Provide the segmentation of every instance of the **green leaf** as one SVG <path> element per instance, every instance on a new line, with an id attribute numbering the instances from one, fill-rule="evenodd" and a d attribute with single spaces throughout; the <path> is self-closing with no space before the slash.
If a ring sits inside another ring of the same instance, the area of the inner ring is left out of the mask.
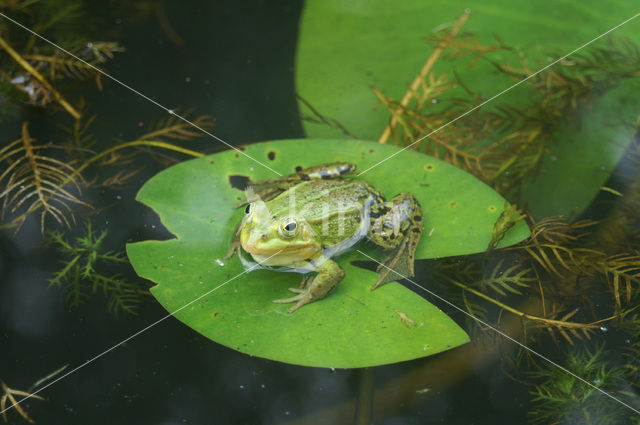
<path id="1" fill-rule="evenodd" d="M 640 98 L 632 93 L 640 93 L 640 79 L 626 81 L 605 94 L 579 113 L 579 127 L 568 125 L 561 127 L 554 136 L 559 142 L 552 150 L 544 162 L 542 172 L 523 187 L 523 197 L 531 214 L 538 218 L 556 215 L 570 215 L 577 216 L 593 199 L 606 182 L 632 140 L 636 131 L 634 124 L 640 115 Z"/>
<path id="2" fill-rule="evenodd" d="M 289 305 L 274 304 L 272 300 L 289 296 L 287 288 L 297 286 L 302 278 L 297 274 L 260 270 L 245 273 L 237 257 L 225 261 L 221 260 L 229 248 L 233 230 L 243 213 L 242 209 L 233 210 L 233 205 L 244 198 L 244 192 L 230 187 L 229 176 L 240 175 L 256 180 L 276 177 L 273 173 L 256 162 L 235 151 L 227 151 L 176 165 L 158 174 L 142 187 L 136 199 L 155 209 L 164 224 L 177 238 L 166 241 L 146 241 L 126 246 L 129 258 L 138 274 L 157 283 L 150 291 L 165 308 L 183 322 L 212 340 L 247 354 L 300 365 L 349 368 L 392 363 L 434 354 L 467 342 L 469 337 L 451 319 L 416 293 L 395 282 L 369 291 L 377 276 L 374 272 L 354 266 L 352 261 L 367 259 L 355 250 L 336 259 L 346 272 L 346 278 L 324 299 L 307 305 L 292 314 L 286 314 Z M 410 151 L 402 151 L 393 158 L 396 172 L 375 168 L 361 176 L 390 197 L 405 190 L 418 197 L 424 212 L 425 232 L 417 251 L 417 258 L 430 258 L 479 252 L 486 249 L 492 237 L 493 225 L 502 212 L 504 201 L 498 194 L 472 176 L 436 159 Z M 246 146 L 245 153 L 283 174 L 291 174 L 297 166 L 305 167 L 336 161 L 353 161 L 360 171 L 399 151 L 396 147 L 360 141 L 302 139 L 261 143 Z M 517 243 L 530 235 L 527 226 L 519 221 L 504 237 L 501 246 Z M 381 253 L 370 244 L 360 243 L 357 248 L 374 258 L 381 258 Z M 428 287 L 429 281 L 418 284 Z"/>
<path id="3" fill-rule="evenodd" d="M 563 2 L 516 0 L 507 3 L 502 0 L 437 0 L 426 2 L 421 0 L 350 2 L 338 0 L 307 0 L 302 18 L 296 58 L 296 91 L 325 117 L 337 121 L 358 138 L 377 140 L 388 122 L 389 114 L 374 95 L 373 86 L 395 99 L 401 99 L 433 50 L 425 40 L 434 30 L 451 24 L 468 8 L 471 16 L 460 32 L 472 32 L 483 44 L 496 44 L 495 34 L 506 44 L 519 50 L 490 52 L 487 57 L 498 63 L 515 66 L 520 63 L 519 53 L 523 55 L 533 70 L 540 69 L 638 13 L 636 4 L 620 0 L 609 2 L 588 2 L 569 0 Z M 615 93 L 610 94 L 579 113 L 583 125 L 577 128 L 567 124 L 557 133 L 558 147 L 549 156 L 540 177 L 527 182 L 520 204 L 527 205 L 534 217 L 569 214 L 582 211 L 598 192 L 632 140 L 633 128 L 622 129 L 621 121 L 633 125 L 640 110 L 639 97 L 624 94 L 637 92 L 638 82 L 630 82 Z M 472 68 L 467 67 L 472 58 L 454 61 L 442 55 L 433 68 L 436 75 L 456 73 L 467 87 L 487 100 L 517 82 L 513 78 L 497 72 L 489 63 L 481 60 Z M 482 107 L 491 109 L 504 101 L 517 107 L 529 98 L 528 84 L 521 84 Z M 593 44 L 600 46 L 611 36 L 639 41 L 640 21 L 638 17 Z M 305 132 L 310 137 L 346 137 L 339 129 L 304 121 Z M 448 91 L 446 97 L 468 99 L 469 95 L 460 87 Z M 308 116 L 314 115 L 304 104 L 300 103 L 301 114 Z M 549 52 L 559 52 L 552 59 Z"/>

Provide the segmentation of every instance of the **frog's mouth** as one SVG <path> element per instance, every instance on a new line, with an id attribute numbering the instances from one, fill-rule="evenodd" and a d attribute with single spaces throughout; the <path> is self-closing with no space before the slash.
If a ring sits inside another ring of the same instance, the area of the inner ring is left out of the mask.
<path id="1" fill-rule="evenodd" d="M 318 252 L 318 248 L 313 245 L 293 246 L 289 246 L 279 250 L 277 249 L 261 249 L 254 246 L 245 246 L 243 243 L 242 248 L 253 257 L 256 261 L 266 265 L 289 265 L 295 262 L 313 257 Z"/>
<path id="2" fill-rule="evenodd" d="M 270 257 L 266 256 L 256 255 L 251 254 L 254 261 L 245 258 L 243 250 L 239 256 L 239 257 L 244 268 L 249 271 L 256 269 L 265 269 L 283 272 L 308 273 L 314 271 L 313 267 L 310 267 L 310 263 L 306 263 L 306 262 L 294 264 L 289 263 L 285 265 L 277 264 L 273 264 L 269 261 L 264 261 Z"/>
<path id="3" fill-rule="evenodd" d="M 262 265 L 269 266 L 291 266 L 309 257 L 301 256 L 298 252 L 294 253 L 280 253 L 276 255 L 270 255 L 251 254 L 254 260 Z"/>

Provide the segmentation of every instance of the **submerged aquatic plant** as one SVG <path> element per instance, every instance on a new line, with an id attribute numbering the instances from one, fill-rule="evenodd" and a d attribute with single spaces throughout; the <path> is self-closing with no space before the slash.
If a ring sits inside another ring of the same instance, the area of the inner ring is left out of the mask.
<path id="1" fill-rule="evenodd" d="M 581 107 L 624 80 L 640 76 L 637 65 L 640 60 L 640 49 L 629 41 L 610 41 L 606 47 L 594 47 L 540 73 L 535 73 L 520 55 L 521 67 L 502 65 L 488 58 L 487 54 L 499 50 L 516 51 L 499 40 L 496 45 L 483 45 L 470 33 L 457 34 L 469 16 L 464 13 L 449 31 L 437 33 L 430 38 L 435 49 L 401 100 L 394 99 L 374 87 L 373 91 L 390 113 L 389 123 L 378 141 L 385 144 L 390 138 L 396 145 L 411 146 L 466 170 L 472 173 L 511 199 L 517 199 L 524 182 L 538 174 L 553 145 L 557 143 L 554 134 L 557 128 L 573 120 Z M 503 74 L 526 81 L 530 89 L 526 100 L 518 99 L 517 103 L 493 103 L 491 108 L 479 108 L 486 100 L 471 90 L 457 75 L 437 74 L 433 71 L 434 63 L 443 54 L 455 61 L 465 59 L 470 68 L 480 60 L 488 60 Z M 461 86 L 468 94 L 463 100 L 450 93 Z"/>
<path id="2" fill-rule="evenodd" d="M 551 423 L 564 424 L 605 425 L 626 423 L 634 414 L 627 408 L 617 403 L 612 403 L 609 398 L 595 389 L 562 370 L 550 364 L 545 364 L 529 373 L 530 378 L 537 382 L 532 393 L 532 406 L 528 414 L 531 423 L 540 424 L 547 424 Z M 568 351 L 562 363 L 565 368 L 604 391 L 611 394 L 619 393 L 628 387 L 620 368 L 610 364 L 602 343 L 591 349 L 585 347 Z"/>
<path id="3" fill-rule="evenodd" d="M 7 409 L 15 408 L 17 413 L 26 421 L 32 424 L 36 423 L 27 413 L 25 409 L 20 403 L 25 398 L 31 398 L 39 400 L 44 400 L 44 398 L 34 393 L 35 390 L 42 385 L 59 374 L 67 368 L 67 364 L 35 382 L 27 391 L 19 390 L 10 387 L 0 378 L 0 388 L 1 392 L 0 399 L 0 408 L 4 422 L 8 423 Z M 18 397 L 22 397 L 22 399 L 18 399 Z"/>
<path id="4" fill-rule="evenodd" d="M 0 409 L 2 412 L 4 422 L 7 423 L 8 420 L 6 412 L 7 406 L 7 401 L 9 404 L 8 408 L 14 407 L 20 416 L 26 421 L 33 424 L 35 422 L 27 413 L 15 397 L 28 397 L 40 400 L 44 400 L 44 398 L 38 395 L 35 395 L 29 392 L 11 388 L 0 378 L 0 388 L 2 391 L 2 396 L 0 396 Z"/>
<path id="5" fill-rule="evenodd" d="M 87 222 L 85 234 L 70 241 L 62 232 L 51 231 L 46 235 L 64 259 L 62 269 L 54 273 L 49 282 L 51 286 L 57 287 L 64 291 L 67 300 L 72 308 L 82 304 L 91 296 L 101 292 L 107 299 L 108 310 L 116 314 L 122 312 L 135 313 L 143 295 L 149 295 L 146 285 L 138 281 L 132 282 L 113 272 L 114 267 L 118 264 L 128 264 L 126 257 L 123 253 L 105 250 L 103 245 L 108 233 L 105 229 L 99 233 L 95 232 L 92 228 L 91 222 Z"/>
<path id="6" fill-rule="evenodd" d="M 30 215 L 39 214 L 41 232 L 47 241 L 59 251 L 64 261 L 61 269 L 53 274 L 50 284 L 63 290 L 70 306 L 76 307 L 98 291 L 106 296 L 108 310 L 114 312 L 134 312 L 146 290 L 146 285 L 138 281 L 130 281 L 115 273 L 113 267 L 127 262 L 123 253 L 105 250 L 104 245 L 107 231 L 95 232 L 88 221 L 80 237 L 71 238 L 68 234 L 77 228 L 78 207 L 98 211 L 109 207 L 89 200 L 97 187 L 123 187 L 142 170 L 138 159 L 143 155 L 166 165 L 178 162 L 177 158 L 162 154 L 160 150 L 195 157 L 204 155 L 180 145 L 201 135 L 191 124 L 173 114 L 156 122 L 151 128 L 133 140 L 108 143 L 95 135 L 96 116 L 82 97 L 72 96 L 88 80 L 93 80 L 99 90 L 103 88 L 103 75 L 110 60 L 125 49 L 117 41 L 96 41 L 91 35 L 89 3 L 51 1 L 35 6 L 31 3 L 5 2 L 0 7 L 7 15 L 17 19 L 55 43 L 61 44 L 67 52 L 60 50 L 4 19 L 0 19 L 0 93 L 9 104 L 43 108 L 55 124 L 39 130 L 51 141 L 45 144 L 37 143 L 30 134 L 27 122 L 23 123 L 21 137 L 0 149 L 0 229 L 10 229 L 17 233 Z M 214 126 L 210 116 L 191 117 L 191 122 L 206 131 Z M 153 11 L 150 4 L 145 4 L 146 12 Z M 109 32 L 95 32 L 101 36 L 113 34 Z M 190 116 L 188 109 L 182 116 Z"/>
<path id="7" fill-rule="evenodd" d="M 626 348 L 627 363 L 603 367 L 604 343 L 590 351 L 582 347 L 597 334 L 614 327 L 628 336 L 628 341 L 637 341 L 640 300 L 640 245 L 638 211 L 640 203 L 640 143 L 636 140 L 629 148 L 625 157 L 627 190 L 621 193 L 609 188 L 601 188 L 619 197 L 608 216 L 600 220 L 576 220 L 565 217 L 550 217 L 537 221 L 509 204 L 496 223 L 492 240 L 485 254 L 440 260 L 436 265 L 436 280 L 446 298 L 454 300 L 476 318 L 499 324 L 506 313 L 521 317 L 523 344 L 541 344 L 547 334 L 558 346 L 565 342 L 574 347 L 565 357 L 567 368 L 599 386 L 615 384 L 626 392 L 625 379 L 637 387 L 640 350 L 635 342 Z M 579 126 L 578 113 L 581 107 L 622 81 L 639 76 L 640 49 L 630 42 L 611 42 L 603 47 L 594 47 L 536 75 L 523 60 L 518 68 L 493 63 L 498 71 L 522 80 L 526 77 L 530 96 L 516 104 L 494 104 L 490 109 L 475 109 L 484 101 L 459 79 L 432 72 L 435 61 L 443 54 L 453 60 L 471 56 L 471 67 L 491 51 L 509 48 L 500 41 L 494 46 L 484 46 L 472 35 L 457 36 L 467 17 L 463 15 L 451 29 L 432 38 L 435 49 L 403 98 L 396 100 L 373 88 L 379 100 L 390 111 L 389 124 L 378 141 L 414 147 L 472 173 L 510 199 L 518 199 L 524 182 L 538 174 L 553 145 L 559 143 L 553 136 L 557 128 L 570 122 Z M 615 423 L 628 415 L 627 411 L 559 369 L 539 365 L 529 352 L 520 350 L 515 362 L 527 357 L 535 377 L 544 381 L 536 387 L 530 419 L 536 423 Z M 508 227 L 525 218 L 532 229 L 531 239 L 495 253 L 494 248 Z M 454 98 L 448 94 L 457 85 L 467 91 L 471 101 Z M 480 341 L 496 337 L 478 326 Z"/>
<path id="8" fill-rule="evenodd" d="M 3 171 L 0 175 L 0 187 L 5 187 L 0 194 L 2 205 L 0 217 L 3 221 L 7 214 L 14 214 L 22 208 L 20 224 L 29 215 L 41 208 L 40 219 L 41 229 L 44 233 L 45 219 L 47 215 L 52 217 L 60 224 L 70 225 L 70 219 L 74 220 L 71 204 L 89 206 L 75 194 L 63 186 L 69 184 L 79 194 L 81 177 L 76 175 L 76 171 L 73 166 L 45 153 L 60 146 L 54 145 L 41 145 L 35 144 L 28 131 L 28 123 L 23 122 L 21 137 L 0 150 L 0 166 Z"/>
<path id="9" fill-rule="evenodd" d="M 150 131 L 131 141 L 118 143 L 98 153 L 90 149 L 96 141 L 90 131 L 93 118 L 86 120 L 75 120 L 71 126 L 65 128 L 70 134 L 69 138 L 60 144 L 35 144 L 28 131 L 27 122 L 23 124 L 22 137 L 0 150 L 0 181 L 5 187 L 0 196 L 2 204 L 0 228 L 13 228 L 17 232 L 30 215 L 39 212 L 41 231 L 69 260 L 51 280 L 51 284 L 64 290 L 71 306 L 78 306 L 92 294 L 99 290 L 107 294 L 108 309 L 113 312 L 134 312 L 142 290 L 139 284 L 129 282 L 116 275 L 110 274 L 104 263 L 127 263 L 123 254 L 101 252 L 105 231 L 97 235 L 88 223 L 85 236 L 76 239 L 74 243 L 68 242 L 64 233 L 51 229 L 45 218 L 53 217 L 56 224 L 71 229 L 77 224 L 73 206 L 92 207 L 81 197 L 89 188 L 99 186 L 123 186 L 141 170 L 136 165 L 137 159 L 142 153 L 167 164 L 174 163 L 176 158 L 161 156 L 157 148 L 196 157 L 204 155 L 176 144 L 172 140 L 184 141 L 195 139 L 199 135 L 189 124 L 171 117 L 156 124 Z M 206 129 L 212 126 L 209 116 L 200 116 L 193 119 L 196 124 Z M 103 271 L 99 273 L 94 266 L 102 263 Z M 55 151 L 58 156 L 46 155 L 48 151 Z M 103 169 L 110 170 L 108 174 L 96 172 Z M 87 180 L 84 175 L 95 176 Z"/>

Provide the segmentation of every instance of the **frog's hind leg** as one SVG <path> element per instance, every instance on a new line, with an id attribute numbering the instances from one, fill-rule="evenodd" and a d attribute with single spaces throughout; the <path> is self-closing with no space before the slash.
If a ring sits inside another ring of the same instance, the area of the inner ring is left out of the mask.
<path id="1" fill-rule="evenodd" d="M 299 294 L 290 298 L 274 300 L 275 303 L 297 303 L 287 311 L 291 313 L 306 304 L 320 299 L 324 297 L 344 278 L 345 272 L 338 264 L 331 260 L 327 259 L 317 267 L 318 274 L 311 279 L 304 279 L 303 282 L 308 282 L 305 288 L 289 288 L 290 291 Z"/>
<path id="2" fill-rule="evenodd" d="M 385 257 L 377 269 L 379 277 L 370 290 L 373 290 L 385 283 L 414 275 L 414 254 L 423 230 L 422 215 L 420 204 L 414 196 L 408 193 L 400 193 L 389 201 L 376 204 L 371 206 L 371 227 L 367 236 L 369 239 L 385 251 Z"/>
<path id="3" fill-rule="evenodd" d="M 296 174 L 292 175 L 298 177 L 302 180 L 321 179 L 330 179 L 353 173 L 356 169 L 356 165 L 351 163 L 338 162 L 315 166 L 299 170 Z"/>
<path id="4" fill-rule="evenodd" d="M 341 162 L 333 163 L 315 166 L 298 170 L 296 173 L 271 179 L 256 181 L 249 181 L 247 186 L 252 188 L 253 193 L 234 207 L 238 207 L 261 198 L 264 201 L 269 201 L 288 189 L 303 181 L 315 179 L 330 179 L 339 177 L 354 172 L 356 168 L 355 164 Z"/>
<path id="5" fill-rule="evenodd" d="M 305 288 L 308 282 L 311 277 L 310 274 L 305 274 L 302 279 L 300 283 L 298 288 L 301 289 Z"/>

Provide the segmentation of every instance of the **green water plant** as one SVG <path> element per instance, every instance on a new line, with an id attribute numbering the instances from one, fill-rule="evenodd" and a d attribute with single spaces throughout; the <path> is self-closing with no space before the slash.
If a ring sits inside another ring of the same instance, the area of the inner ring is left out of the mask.
<path id="1" fill-rule="evenodd" d="M 612 403 L 610 399 L 592 387 L 550 364 L 544 364 L 529 373 L 530 378 L 536 383 L 532 392 L 532 406 L 528 413 L 531 424 L 545 424 L 554 423 L 561 424 L 610 425 L 626 423 L 635 415 L 627 408 L 617 403 Z M 590 348 L 586 346 L 578 349 L 569 350 L 564 358 L 563 366 L 573 373 L 607 393 L 618 395 L 628 387 L 620 367 L 611 364 L 610 358 L 607 354 L 602 343 Z"/>
<path id="2" fill-rule="evenodd" d="M 524 59 L 526 55 L 496 38 L 493 44 L 462 30 L 470 17 L 466 13 L 453 23 L 441 26 L 428 38 L 433 49 L 402 98 L 385 94 L 385 89 L 376 85 L 372 89 L 378 100 L 388 111 L 387 125 L 379 139 L 379 143 L 392 143 L 425 152 L 472 173 L 512 201 L 532 200 L 530 180 L 545 175 L 561 151 L 565 161 L 564 174 L 557 174 L 556 180 L 566 178 L 566 172 L 583 173 L 578 163 L 592 163 L 571 151 L 575 135 L 595 133 L 600 140 L 629 138 L 636 132 L 637 105 L 626 101 L 625 91 L 631 90 L 638 74 L 639 49 L 630 41 L 609 39 L 599 45 L 594 45 L 539 73 L 534 72 L 545 64 Z M 576 340 L 584 342 L 611 326 L 622 328 L 623 319 L 633 314 L 639 306 L 634 297 L 640 287 L 637 235 L 637 161 L 633 159 L 638 143 L 630 143 L 623 160 L 632 164 L 629 190 L 623 194 L 603 185 L 599 189 L 620 196 L 609 217 L 603 220 L 577 220 L 567 217 L 545 216 L 540 205 L 547 204 L 552 194 L 539 192 L 537 204 L 524 205 L 535 212 L 519 212 L 514 205 L 507 207 L 496 224 L 493 240 L 484 254 L 440 260 L 435 264 L 441 291 L 476 317 L 499 323 L 504 314 L 514 314 L 522 318 L 524 343 L 540 343 L 546 334 L 557 343 L 576 344 Z M 526 95 L 515 98 L 507 95 L 483 107 L 486 97 L 473 89 L 459 72 L 461 65 L 471 68 L 483 64 L 489 64 L 500 76 L 513 78 L 514 83 L 524 79 L 520 93 L 526 90 Z M 532 237 L 526 241 L 496 254 L 492 244 L 500 239 L 501 229 L 525 218 L 532 228 Z M 358 121 L 357 117 L 341 115 L 314 120 L 334 128 L 346 129 Z M 624 113 L 616 115 L 605 105 L 614 98 Z M 305 109 L 320 117 L 320 108 L 309 108 L 318 98 L 304 102 Z M 593 296 L 603 296 L 610 302 L 597 306 L 591 302 Z M 598 186 L 586 193 L 580 203 L 596 194 Z M 323 5 L 323 13 L 340 13 Z M 606 134 L 593 125 L 609 129 Z"/>
<path id="3" fill-rule="evenodd" d="M 83 303 L 92 296 L 101 293 L 107 300 L 108 311 L 117 314 L 122 312 L 135 313 L 143 295 L 149 295 L 148 288 L 141 282 L 128 280 L 113 272 L 118 266 L 129 263 L 122 253 L 105 249 L 104 245 L 108 232 L 104 230 L 97 232 L 93 229 L 90 221 L 88 221 L 83 235 L 70 240 L 68 236 L 59 231 L 49 231 L 46 236 L 60 254 L 63 266 L 60 270 L 55 272 L 49 282 L 51 286 L 61 289 L 71 307 L 77 307 Z"/>
<path id="4" fill-rule="evenodd" d="M 297 67 L 297 91 L 307 102 L 299 105 L 304 116 L 314 116 L 307 104 L 325 118 L 316 122 L 304 121 L 305 131 L 312 136 L 344 137 L 335 126 L 323 122 L 337 123 L 359 138 L 407 146 L 421 139 L 412 147 L 458 164 L 493 186 L 512 203 L 526 208 L 536 220 L 555 215 L 579 214 L 599 192 L 631 140 L 640 104 L 636 97 L 627 95 L 638 90 L 637 47 L 623 37 L 634 37 L 633 23 L 627 21 L 612 33 L 595 40 L 603 26 L 620 24 L 614 17 L 634 16 L 635 11 L 623 3 L 607 10 L 608 25 L 574 0 L 562 3 L 557 16 L 571 16 L 554 26 L 532 14 L 522 15 L 529 3 L 519 0 L 506 5 L 494 1 L 446 2 L 432 4 L 411 0 L 399 6 L 376 1 L 358 6 L 356 14 L 331 1 L 307 1 L 301 25 Z M 352 40 L 347 34 L 367 31 L 370 25 L 386 29 L 365 40 Z M 332 32 L 321 31 L 325 22 L 335 22 Z M 583 176 L 582 184 L 576 186 L 568 175 Z M 566 24 L 573 28 L 569 34 L 563 29 Z M 337 44 L 346 48 L 337 50 L 330 47 Z"/>
<path id="5" fill-rule="evenodd" d="M 70 136 L 59 143 L 38 144 L 30 135 L 27 122 L 23 123 L 21 137 L 0 150 L 0 182 L 5 187 L 0 194 L 0 228 L 12 229 L 17 233 L 29 216 L 39 214 L 41 232 L 68 260 L 51 281 L 52 285 L 65 291 L 71 306 L 78 306 L 91 294 L 99 290 L 108 295 L 108 310 L 115 312 L 133 312 L 138 299 L 140 287 L 109 273 L 104 264 L 101 273 L 95 272 L 94 262 L 126 262 L 120 253 L 101 253 L 102 243 L 107 231 L 96 234 L 87 221 L 85 235 L 70 242 L 62 231 L 48 223 L 47 218 L 51 218 L 56 226 L 69 229 L 76 227 L 77 207 L 89 211 L 99 206 L 92 205 L 83 199 L 83 193 L 98 187 L 121 187 L 140 171 L 136 163 L 142 155 L 152 157 L 168 165 L 177 161 L 175 157 L 165 157 L 157 151 L 162 150 L 198 157 L 203 154 L 175 143 L 194 139 L 199 135 L 190 125 L 173 117 L 161 121 L 134 140 L 117 143 L 96 153 L 95 138 L 90 131 L 93 118 L 75 120 L 71 126 L 65 128 Z M 212 127 L 208 115 L 192 118 L 195 123 L 205 129 Z"/>
<path id="6" fill-rule="evenodd" d="M 106 296 L 108 310 L 114 313 L 134 312 L 147 288 L 142 282 L 125 279 L 113 271 L 126 263 L 121 251 L 104 249 L 107 231 L 94 232 L 89 220 L 77 220 L 108 205 L 95 205 L 93 194 L 100 188 L 123 188 L 142 170 L 140 158 L 149 157 L 166 166 L 180 161 L 176 154 L 196 157 L 204 155 L 183 145 L 201 135 L 200 131 L 174 114 L 153 122 L 134 139 L 108 141 L 96 137 L 97 117 L 83 97 L 77 95 L 78 89 L 86 89 L 88 79 L 101 91 L 103 87 L 103 73 L 116 54 L 124 50 L 116 41 L 95 41 L 84 24 L 90 20 L 86 13 L 90 5 L 80 2 L 69 4 L 53 1 L 36 7 L 30 3 L 11 2 L 0 5 L 0 9 L 9 16 L 30 26 L 34 31 L 63 46 L 71 55 L 56 48 L 5 19 L 0 19 L 0 64 L 0 89 L 3 101 L 10 110 L 18 105 L 41 108 L 55 125 L 39 125 L 38 138 L 48 137 L 49 143 L 38 142 L 29 129 L 34 127 L 24 120 L 20 137 L 6 144 L 0 151 L 0 229 L 12 230 L 16 235 L 27 220 L 34 215 L 38 217 L 43 238 L 58 251 L 64 260 L 50 280 L 51 286 L 63 290 L 71 307 L 77 307 L 98 291 Z M 191 109 L 180 113 L 205 131 L 213 128 L 210 116 L 191 116 Z M 72 238 L 73 232 L 82 234 Z"/>
<path id="7" fill-rule="evenodd" d="M 396 100 L 373 87 L 379 100 L 390 111 L 390 121 L 379 141 L 384 144 L 389 136 L 396 145 L 407 146 L 427 137 L 413 148 L 443 159 L 472 173 L 512 200 L 522 200 L 522 190 L 529 181 L 540 173 L 544 164 L 549 161 L 550 153 L 560 141 L 559 128 L 567 126 L 575 130 L 585 107 L 625 80 L 631 80 L 640 75 L 636 65 L 640 59 L 640 51 L 632 42 L 609 40 L 605 46 L 595 46 L 537 75 L 534 68 L 521 56 L 521 66 L 510 66 L 488 59 L 498 71 L 512 77 L 516 81 L 525 80 L 530 90 L 525 101 L 500 101 L 486 108 L 476 108 L 486 100 L 475 92 L 458 77 L 423 69 L 415 79 L 420 82 L 412 86 L 401 100 Z M 496 46 L 480 44 L 470 33 L 466 35 L 476 41 L 469 43 L 452 31 L 448 35 L 434 38 L 434 50 L 451 51 L 455 60 L 474 54 L 474 59 L 470 65 L 485 57 L 486 53 L 509 48 L 501 43 Z M 466 90 L 465 98 L 452 93 L 460 85 Z M 431 55 L 425 65 L 433 64 Z"/>

